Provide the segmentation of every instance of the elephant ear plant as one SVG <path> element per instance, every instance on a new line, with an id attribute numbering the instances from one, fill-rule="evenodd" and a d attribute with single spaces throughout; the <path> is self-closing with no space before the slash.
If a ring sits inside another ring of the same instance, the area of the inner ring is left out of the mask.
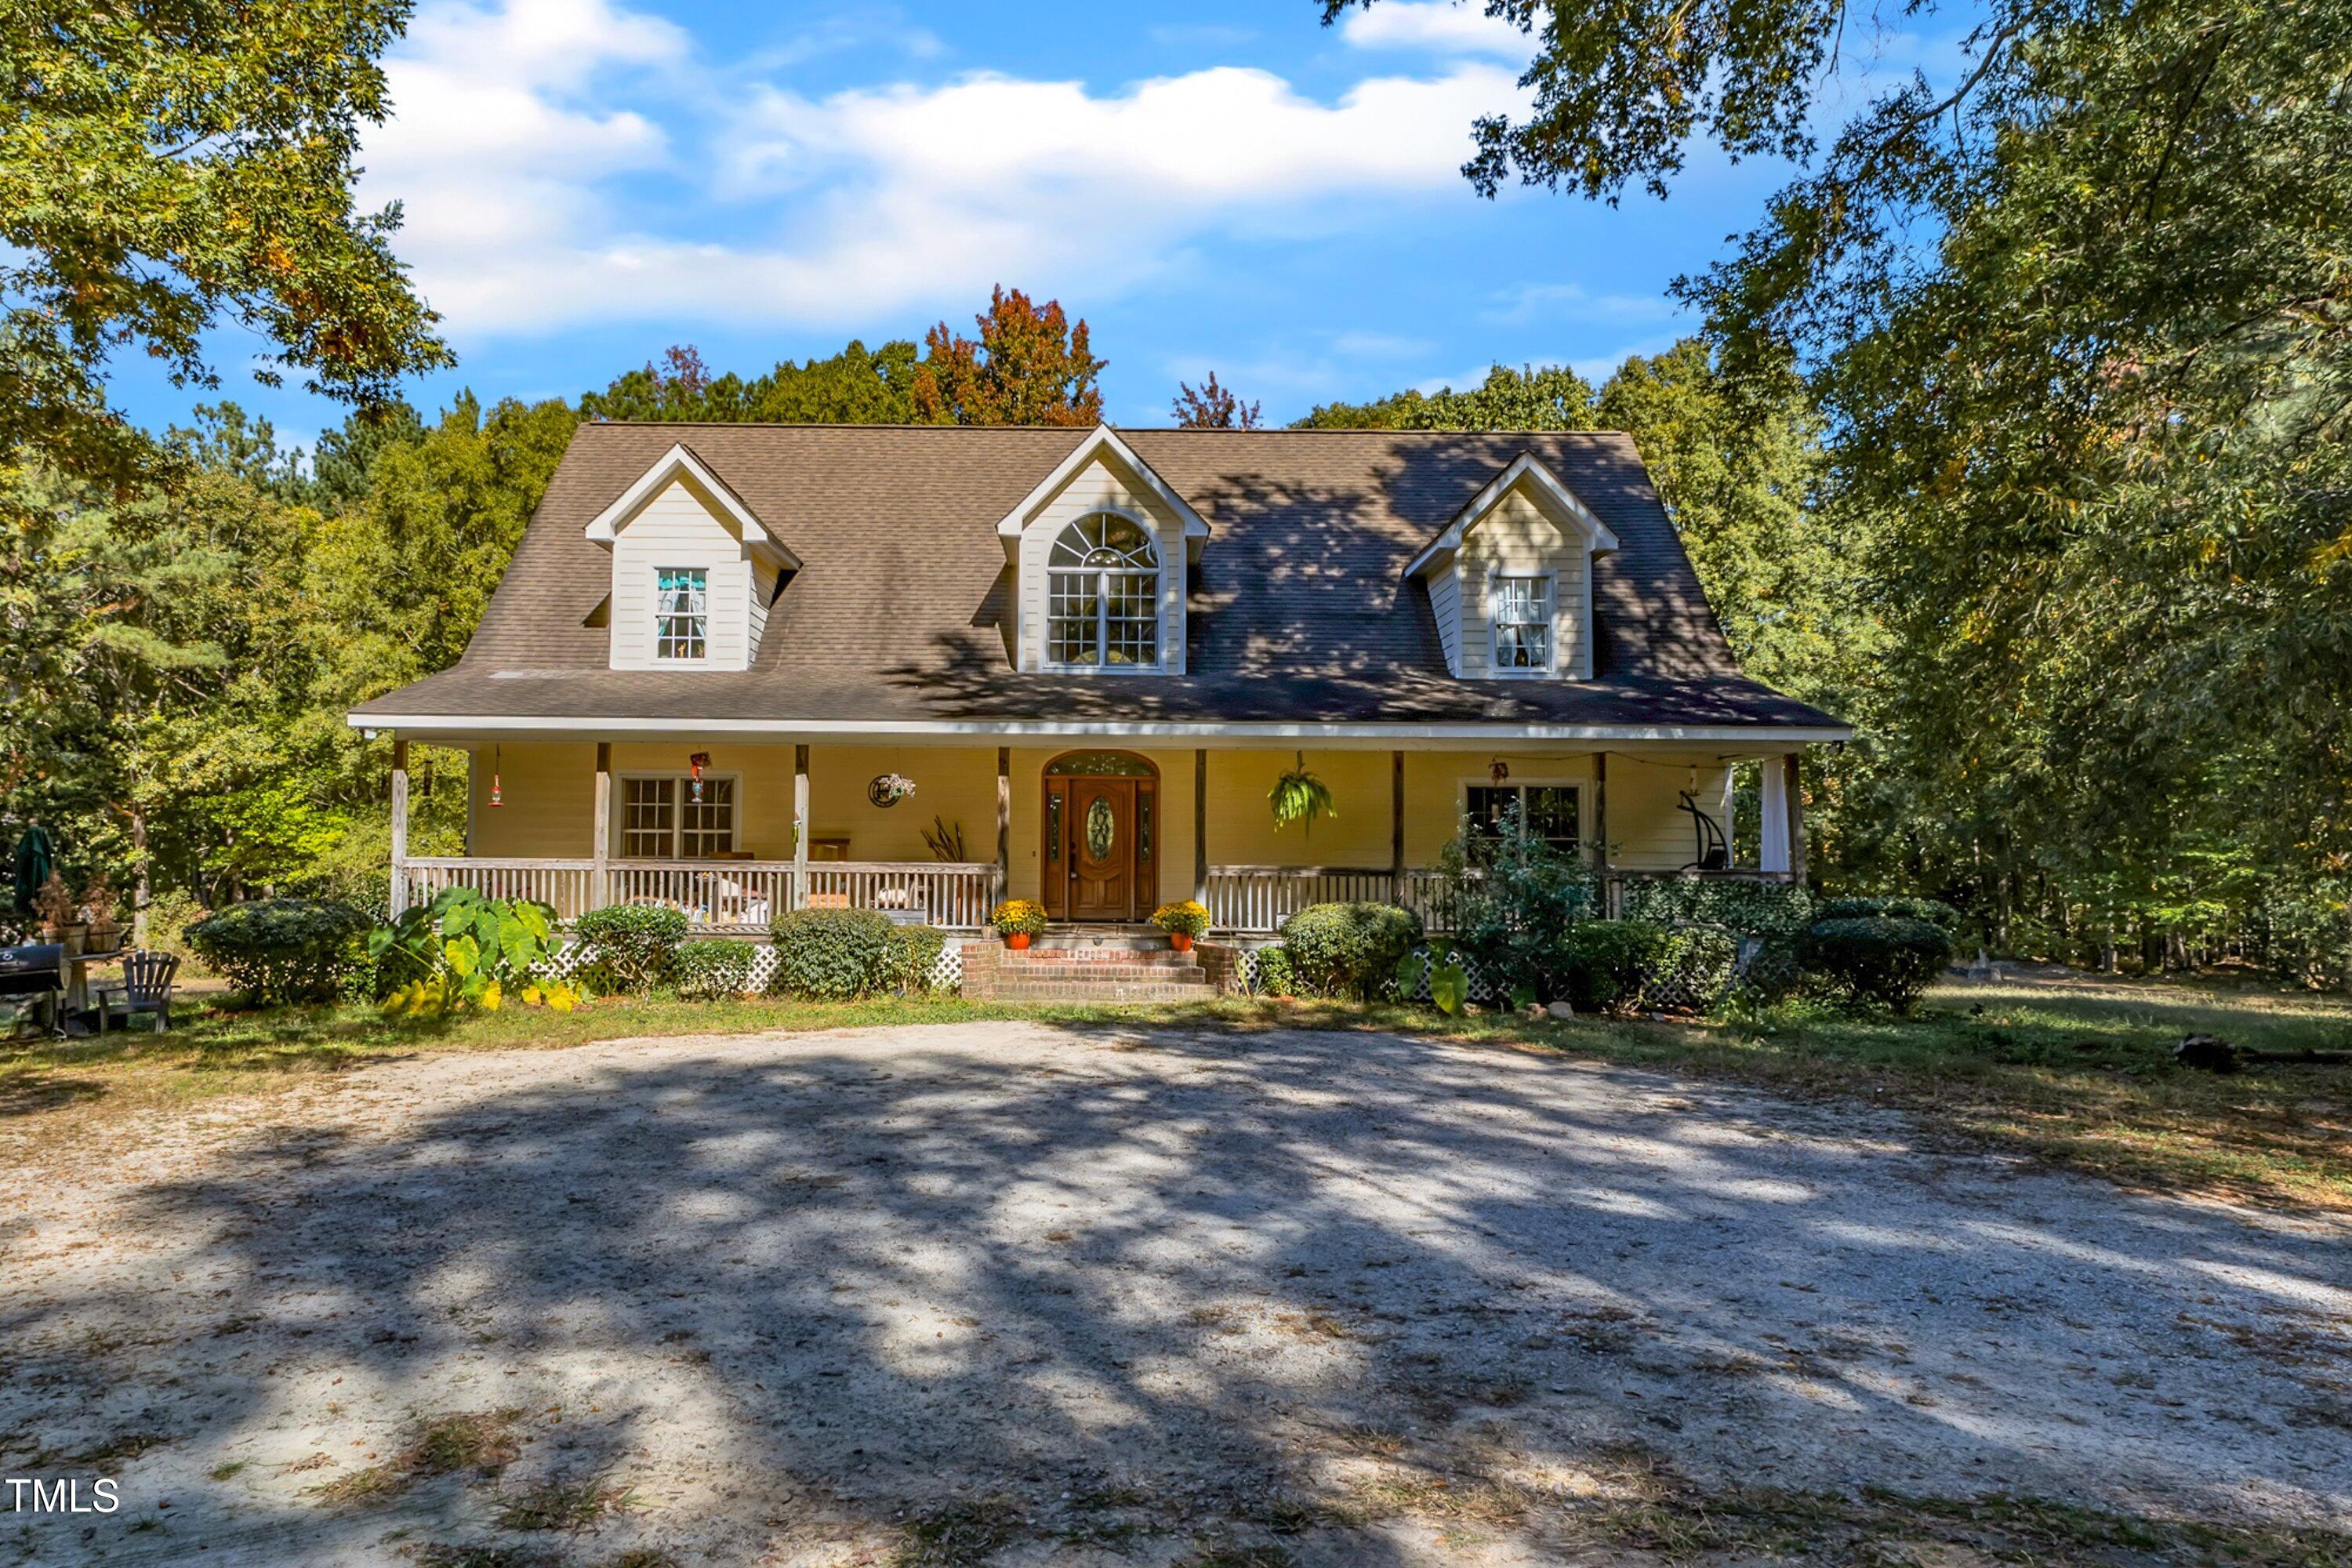
<path id="1" fill-rule="evenodd" d="M 478 1006 L 495 1012 L 510 994 L 529 1005 L 545 1005 L 568 1013 L 579 997 L 572 985 L 537 973 L 556 956 L 554 910 L 542 902 L 488 898 L 469 889 L 453 888 L 443 890 L 429 905 L 406 910 L 396 921 L 371 931 L 367 950 L 376 967 L 376 987 L 384 1011 L 394 1016 L 434 1016 Z"/>

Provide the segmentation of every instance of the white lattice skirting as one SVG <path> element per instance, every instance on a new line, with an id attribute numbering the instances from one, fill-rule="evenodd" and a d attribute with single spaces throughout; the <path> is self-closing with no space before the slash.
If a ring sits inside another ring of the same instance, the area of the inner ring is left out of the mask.
<path id="1" fill-rule="evenodd" d="M 936 991 L 953 992 L 961 988 L 963 940 L 950 936 L 930 972 L 930 985 Z M 593 944 L 567 940 L 545 968 L 555 978 L 566 978 L 594 960 Z M 753 993 L 764 993 L 774 980 L 779 961 L 773 946 L 763 942 L 754 944 L 749 987 Z"/>

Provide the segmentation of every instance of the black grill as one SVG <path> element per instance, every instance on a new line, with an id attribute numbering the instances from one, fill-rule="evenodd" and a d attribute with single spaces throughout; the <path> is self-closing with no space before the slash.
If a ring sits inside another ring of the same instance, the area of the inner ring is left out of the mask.
<path id="1" fill-rule="evenodd" d="M 0 997 L 32 995 L 61 991 L 65 988 L 65 951 L 62 943 L 39 943 L 0 949 Z"/>

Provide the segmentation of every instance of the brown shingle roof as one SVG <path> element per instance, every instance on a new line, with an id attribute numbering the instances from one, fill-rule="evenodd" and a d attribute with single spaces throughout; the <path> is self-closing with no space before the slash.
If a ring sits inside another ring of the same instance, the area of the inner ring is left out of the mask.
<path id="1" fill-rule="evenodd" d="M 1838 721 L 1742 677 L 1628 437 L 1612 433 L 1122 430 L 1129 445 L 1207 520 L 1213 531 L 1190 587 L 1186 676 L 1100 679 L 1015 672 L 1007 655 L 1011 582 L 994 525 L 1087 436 L 1075 429 L 610 424 L 580 426 L 465 656 L 456 668 L 362 705 L 353 716 L 1046 721 L 1089 718 L 1174 721 L 1820 726 Z M 610 671 L 606 630 L 584 623 L 609 590 L 610 555 L 582 534 L 587 521 L 683 439 L 805 563 L 772 606 L 754 668 L 742 672 Z M 1447 674 L 1424 588 L 1403 570 L 1466 501 L 1523 451 L 1549 466 L 1617 533 L 1622 547 L 1595 563 L 1596 679 L 1589 682 L 1463 682 Z"/>

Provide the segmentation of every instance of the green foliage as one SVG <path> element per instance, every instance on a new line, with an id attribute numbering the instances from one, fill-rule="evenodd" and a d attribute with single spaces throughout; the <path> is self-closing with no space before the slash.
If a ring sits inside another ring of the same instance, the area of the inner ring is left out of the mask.
<path id="1" fill-rule="evenodd" d="M 1470 984 L 1467 971 L 1458 951 L 1449 942 L 1436 942 L 1428 950 L 1411 952 L 1398 964 L 1395 984 L 1399 999 L 1410 1003 L 1426 983 L 1433 1004 L 1444 1016 L 1460 1016 L 1466 1009 Z"/>
<path id="2" fill-rule="evenodd" d="M 589 948 L 608 990 L 643 994 L 668 979 L 690 926 L 683 911 L 666 905 L 620 904 L 588 910 L 574 920 L 572 934 Z"/>
<path id="3" fill-rule="evenodd" d="M 1663 970 L 1674 941 L 1666 928 L 1647 921 L 1590 919 L 1567 926 L 1557 937 L 1551 975 L 1572 1005 L 1580 1012 L 1604 1013 L 1630 1010 L 1640 1001 L 1645 985 Z"/>
<path id="4" fill-rule="evenodd" d="M 779 362 L 768 374 L 747 380 L 732 373 L 713 376 L 692 345 L 672 346 L 660 362 L 615 378 L 604 392 L 585 394 L 578 403 L 583 419 L 755 423 L 910 424 L 919 422 L 912 401 L 912 386 L 920 352 L 913 342 L 893 340 L 872 351 L 855 339 L 832 359 Z"/>
<path id="5" fill-rule="evenodd" d="M 103 376 L 110 356 L 133 352 L 154 360 L 175 384 L 213 385 L 206 333 L 233 321 L 268 347 L 256 379 L 277 385 L 285 368 L 304 373 L 309 389 L 355 401 L 388 397 L 398 378 L 453 363 L 389 245 L 401 219 L 397 205 L 364 214 L 352 205 L 361 137 L 390 110 L 377 58 L 405 26 L 408 0 L 289 0 L 265 6 L 178 4 L 120 7 L 49 1 L 11 7 L 0 36 L 0 336 L 8 342 L 5 395 L 0 395 L 0 452 L 32 454 L 84 477 L 120 479 L 154 465 L 144 435 L 107 409 Z"/>
<path id="6" fill-rule="evenodd" d="M 1297 975 L 1286 949 L 1278 942 L 1259 948 L 1255 952 L 1255 979 L 1251 988 L 1254 994 L 1286 997 L 1297 994 L 1298 988 Z"/>
<path id="7" fill-rule="evenodd" d="M 1807 930 L 1800 951 L 1804 968 L 1820 977 L 1832 994 L 1850 1005 L 1886 1008 L 1906 1014 L 1948 961 L 1952 939 L 1942 927 L 1922 920 L 1883 917 L 1822 919 Z"/>
<path id="8" fill-rule="evenodd" d="M 364 911 L 331 900 L 277 899 L 235 903 L 185 928 L 187 944 L 208 967 L 235 983 L 248 997 L 260 1004 L 330 1000 L 362 972 L 366 954 L 362 942 L 373 922 Z"/>
<path id="9" fill-rule="evenodd" d="M 877 910 L 809 909 L 789 911 L 776 917 L 772 925 L 772 938 L 778 962 L 772 988 L 793 996 L 823 1000 L 854 999 L 889 985 L 893 922 Z"/>
<path id="10" fill-rule="evenodd" d="M 1045 930 L 1049 922 L 1045 909 L 1034 900 L 1013 899 L 1002 901 L 992 913 L 991 923 L 1003 936 L 1026 934 L 1034 937 Z"/>
<path id="11" fill-rule="evenodd" d="M 1745 935 L 1789 937 L 1800 933 L 1815 916 L 1813 896 L 1801 884 L 1696 878 L 1629 878 L 1622 888 L 1622 907 L 1624 917 L 1669 925 L 1706 924 Z"/>
<path id="12" fill-rule="evenodd" d="M 1318 405 L 1293 427 L 1334 428 L 1506 430 L 1582 430 L 1595 428 L 1592 386 L 1567 366 L 1528 367 L 1516 371 L 1496 363 L 1480 387 L 1460 393 L 1448 386 L 1433 395 L 1411 389 L 1368 404 Z"/>
<path id="13" fill-rule="evenodd" d="M 936 927 L 892 924 L 884 961 L 884 972 L 877 984 L 901 994 L 917 995 L 934 989 L 934 971 L 946 944 L 947 933 Z"/>
<path id="14" fill-rule="evenodd" d="M 439 1016 L 475 1007 L 496 1012 L 510 995 L 529 1005 L 547 1005 L 569 1012 L 578 995 L 572 986 L 539 974 L 557 955 L 554 910 L 534 900 L 491 899 L 467 888 L 444 889 L 429 904 L 406 910 L 399 919 L 368 932 L 367 955 L 374 965 L 375 990 L 386 1013 L 412 1016 Z"/>
<path id="15" fill-rule="evenodd" d="M 1302 752 L 1297 753 L 1294 768 L 1279 774 L 1267 797 L 1277 830 L 1296 823 L 1302 825 L 1303 833 L 1311 836 L 1312 824 L 1318 816 L 1337 817 L 1332 794 L 1320 777 L 1306 767 Z"/>
<path id="16" fill-rule="evenodd" d="M 680 996 L 698 1000 L 718 1000 L 748 994 L 757 950 L 751 942 L 730 939 L 702 939 L 677 946 L 667 968 Z"/>
<path id="17" fill-rule="evenodd" d="M 1920 897 L 1848 897 L 1834 899 L 1821 905 L 1814 917 L 1821 921 L 1885 919 L 1923 921 L 1941 927 L 1948 934 L 1957 934 L 1962 922 L 1960 913 L 1949 904 L 1937 900 Z"/>
<path id="18" fill-rule="evenodd" d="M 1712 1011 L 1730 989 L 1739 949 L 1739 939 L 1727 931 L 1705 924 L 1666 927 L 1665 941 L 1642 983 L 1640 1005 L 1664 1011 L 1697 1014 Z"/>
<path id="19" fill-rule="evenodd" d="M 1422 922 L 1417 915 L 1396 906 L 1371 902 L 1316 903 L 1294 914 L 1282 924 L 1283 947 L 1298 981 L 1316 994 L 1370 1000 L 1392 984 L 1400 963 L 1423 939 Z"/>
<path id="20" fill-rule="evenodd" d="M 1151 922 L 1164 931 L 1197 938 L 1206 932 L 1210 924 L 1210 913 L 1198 900 L 1186 900 L 1160 905 L 1152 914 Z"/>
<path id="21" fill-rule="evenodd" d="M 1442 893 L 1454 940 L 1475 961 L 1486 981 L 1506 993 L 1525 989 L 1546 1000 L 1564 994 L 1559 948 L 1560 934 L 1575 923 L 1590 919 L 1600 907 L 1597 883 L 1589 869 L 1542 839 L 1522 833 L 1517 806 L 1507 809 L 1496 833 L 1470 832 L 1448 843 L 1441 856 Z"/>

